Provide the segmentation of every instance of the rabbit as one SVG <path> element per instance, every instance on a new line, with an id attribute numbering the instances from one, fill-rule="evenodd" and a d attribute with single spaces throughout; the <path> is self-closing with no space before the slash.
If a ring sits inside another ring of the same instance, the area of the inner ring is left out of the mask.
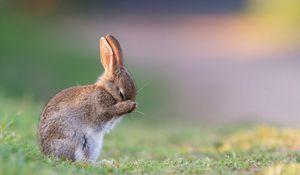
<path id="1" fill-rule="evenodd" d="M 40 119 L 38 129 L 38 142 L 40 149 L 43 154 L 67 160 L 92 163 L 96 163 L 101 151 L 103 143 L 103 136 L 107 133 L 121 120 L 123 115 L 132 112 L 136 107 L 135 96 L 136 98 L 136 86 L 132 77 L 124 66 L 122 51 L 119 42 L 110 34 L 100 38 L 99 43 L 101 62 L 104 68 L 104 72 L 94 84 L 71 87 L 61 91 L 51 98 L 43 110 Z"/>

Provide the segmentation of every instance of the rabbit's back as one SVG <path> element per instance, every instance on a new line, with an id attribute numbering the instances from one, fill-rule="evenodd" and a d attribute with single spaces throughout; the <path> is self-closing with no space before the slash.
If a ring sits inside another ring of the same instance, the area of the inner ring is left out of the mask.
<path id="1" fill-rule="evenodd" d="M 63 90 L 58 93 L 49 100 L 42 113 L 41 120 L 44 120 L 51 115 L 51 113 L 57 112 L 59 111 L 61 106 L 63 106 L 63 103 L 74 103 L 78 98 L 81 94 L 81 92 L 86 91 L 86 89 L 85 89 L 80 86 L 75 86 L 77 87 L 71 87 Z"/>
<path id="2" fill-rule="evenodd" d="M 73 109 L 74 112 L 91 112 L 89 108 L 96 108 L 94 107 L 103 108 L 110 106 L 115 103 L 115 101 L 111 95 L 101 87 L 99 86 L 92 85 L 88 85 L 86 86 L 81 86 L 71 87 L 63 90 L 58 93 L 50 99 L 46 106 L 45 106 L 41 116 L 41 121 L 46 120 L 52 117 L 56 113 L 60 114 L 60 117 L 63 117 L 67 115 L 62 115 L 63 110 L 64 111 L 71 112 L 72 110 L 67 110 L 69 109 Z"/>

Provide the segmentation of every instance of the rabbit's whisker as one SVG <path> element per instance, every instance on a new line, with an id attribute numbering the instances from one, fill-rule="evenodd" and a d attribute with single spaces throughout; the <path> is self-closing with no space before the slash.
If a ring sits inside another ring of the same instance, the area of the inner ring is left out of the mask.
<path id="1" fill-rule="evenodd" d="M 144 116 L 146 114 L 140 111 L 136 111 L 138 110 L 132 112 L 134 112 L 140 114 Z"/>
<path id="2" fill-rule="evenodd" d="M 148 81 L 150 82 L 144 84 L 142 87 L 137 90 L 137 94 L 138 93 L 146 87 L 149 86 L 152 81 Z"/>

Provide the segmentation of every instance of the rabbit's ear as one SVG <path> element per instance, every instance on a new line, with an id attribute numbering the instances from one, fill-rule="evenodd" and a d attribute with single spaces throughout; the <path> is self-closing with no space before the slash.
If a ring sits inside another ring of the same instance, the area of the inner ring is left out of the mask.
<path id="1" fill-rule="evenodd" d="M 112 50 L 115 58 L 116 58 L 117 61 L 119 66 L 124 66 L 123 63 L 123 59 L 122 50 L 120 45 L 117 39 L 111 35 L 106 35 L 105 37 L 107 41 L 111 47 Z"/>
<path id="2" fill-rule="evenodd" d="M 110 73 L 112 73 L 117 67 L 117 60 L 112 48 L 105 37 L 101 37 L 101 39 L 99 41 L 100 52 L 101 62 L 105 70 L 105 72 Z"/>

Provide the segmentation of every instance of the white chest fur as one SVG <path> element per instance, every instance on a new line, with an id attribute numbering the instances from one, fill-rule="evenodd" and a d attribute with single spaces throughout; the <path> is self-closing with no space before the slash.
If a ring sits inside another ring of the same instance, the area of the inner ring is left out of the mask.
<path id="1" fill-rule="evenodd" d="M 90 162 L 95 162 L 98 158 L 101 152 L 103 141 L 104 134 L 109 133 L 116 125 L 116 124 L 120 122 L 122 118 L 122 116 L 118 117 L 115 117 L 109 121 L 102 127 L 101 131 L 97 131 L 93 129 L 89 128 L 87 128 L 83 131 L 86 139 L 87 143 L 86 143 L 89 149 L 89 152 L 88 157 L 84 157 L 82 146 L 83 145 L 78 146 L 75 152 L 75 157 L 77 161 L 82 161 L 85 159 Z"/>

